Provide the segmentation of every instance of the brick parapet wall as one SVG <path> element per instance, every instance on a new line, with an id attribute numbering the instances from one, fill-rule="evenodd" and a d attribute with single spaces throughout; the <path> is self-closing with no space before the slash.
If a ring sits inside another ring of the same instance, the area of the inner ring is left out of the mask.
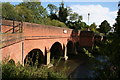
<path id="1" fill-rule="evenodd" d="M 24 22 L 26 23 L 23 23 L 24 27 L 23 31 L 24 29 L 23 33 L 24 31 L 24 36 L 61 36 L 68 37 L 69 35 L 70 33 L 71 35 L 72 29 L 58 27 L 46 25 L 37 24 L 31 23 Z M 65 35 L 64 30 L 67 30 L 67 32 Z M 31 33 L 32 31 L 32 35 Z"/>
<path id="2" fill-rule="evenodd" d="M 44 54 L 45 50 L 45 47 L 50 49 L 55 42 L 60 42 L 61 45 L 65 44 L 64 45 L 66 46 L 68 42 L 68 41 L 72 41 L 73 43 L 78 42 L 81 47 L 84 46 L 90 46 L 90 48 L 93 44 L 93 33 L 88 31 L 84 32 L 86 31 L 78 31 L 67 28 L 63 28 L 54 26 L 45 25 L 37 24 L 33 23 L 23 22 L 23 29 L 22 33 L 15 33 L 1 34 L 0 37 L 2 38 L 1 41 L 2 45 L 0 46 L 5 48 L 0 49 L 2 50 L 2 52 L 3 56 L 1 57 L 7 57 L 5 56 L 10 55 L 12 59 L 13 59 L 17 62 L 18 61 L 22 62 L 23 60 L 30 51 L 34 49 L 40 49 Z M 7 20 L 3 20 L 2 23 L 8 25 L 12 25 L 13 23 L 13 21 Z M 9 27 L 4 25 L 2 25 L 2 32 L 6 31 L 8 27 L 9 30 Z M 19 22 L 15 21 L 15 25 L 19 24 Z M 6 45 L 8 47 L 5 47 Z"/>
<path id="3" fill-rule="evenodd" d="M 1 44 L 0 48 L 3 48 L 9 46 L 18 42 L 23 41 L 24 37 L 23 38 L 22 33 L 17 33 L 13 34 L 9 33 L 11 34 L 0 34 L 1 38 L 1 41 L 0 46 Z"/>

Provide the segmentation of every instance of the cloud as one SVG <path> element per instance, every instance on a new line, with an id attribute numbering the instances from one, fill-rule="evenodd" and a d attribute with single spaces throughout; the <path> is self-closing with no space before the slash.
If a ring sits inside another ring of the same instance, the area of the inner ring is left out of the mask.
<path id="1" fill-rule="evenodd" d="M 79 13 L 78 14 L 83 16 L 83 21 L 87 23 L 88 25 L 88 13 L 90 13 L 89 20 L 89 24 L 93 23 L 94 22 L 98 25 L 100 25 L 102 21 L 103 22 L 105 20 L 106 20 L 110 23 L 111 27 L 115 22 L 115 18 L 117 17 L 117 11 L 110 11 L 110 9 L 106 7 L 104 7 L 101 5 L 71 5 L 70 7 L 72 8 L 73 12 Z"/>

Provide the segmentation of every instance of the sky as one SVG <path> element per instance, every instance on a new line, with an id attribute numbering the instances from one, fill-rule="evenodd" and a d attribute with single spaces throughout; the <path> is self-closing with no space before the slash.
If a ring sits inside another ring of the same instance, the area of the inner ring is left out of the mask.
<path id="1" fill-rule="evenodd" d="M 82 16 L 83 16 L 83 20 L 81 21 L 83 21 L 90 25 L 90 24 L 95 23 L 98 25 L 100 25 L 102 21 L 103 22 L 105 20 L 106 20 L 110 23 L 111 27 L 115 22 L 115 18 L 117 17 L 118 5 L 119 0 L 103 0 L 105 1 L 101 0 L 97 1 L 99 0 L 62 0 L 63 2 L 64 2 L 66 7 L 69 7 L 73 10 L 72 11 L 77 13 Z M 48 4 L 53 4 L 59 7 L 59 5 L 61 1 L 61 0 L 45 0 L 41 0 L 42 5 L 46 8 Z M 14 4 L 15 5 L 20 3 L 20 0 L 19 1 L 15 0 L 16 1 L 12 0 L 11 0 L 11 4 Z M 90 13 L 89 19 L 89 23 L 88 20 L 88 13 Z M 7 0 L 2 1 L 4 0 L 1 1 L 3 2 L 7 2 Z M 10 0 L 9 1 L 10 3 Z"/>
<path id="2" fill-rule="evenodd" d="M 115 18 L 117 17 L 118 6 L 118 2 L 64 2 L 65 4 L 65 6 L 69 7 L 73 10 L 72 11 L 77 13 L 83 17 L 83 21 L 90 25 L 90 24 L 95 23 L 98 25 L 100 25 L 102 21 L 103 22 L 105 20 L 106 20 L 110 23 L 111 27 L 115 22 Z M 47 7 L 47 4 L 50 4 L 48 3 L 53 4 L 59 6 L 60 2 L 42 2 L 42 5 L 45 7 Z M 89 19 L 89 23 L 88 20 L 88 13 L 90 13 Z"/>

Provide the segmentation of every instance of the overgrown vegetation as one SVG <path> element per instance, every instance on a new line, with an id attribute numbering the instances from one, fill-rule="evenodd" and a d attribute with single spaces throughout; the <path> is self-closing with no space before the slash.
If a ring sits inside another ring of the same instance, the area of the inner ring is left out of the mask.
<path id="1" fill-rule="evenodd" d="M 46 66 L 42 66 L 38 68 L 37 66 L 32 66 L 32 67 L 28 65 L 27 66 L 23 66 L 20 64 L 19 63 L 15 64 L 14 65 L 14 61 L 10 61 L 8 62 L 4 62 L 2 65 L 2 79 L 15 79 L 15 78 L 19 80 L 20 79 L 26 79 L 26 80 L 30 79 L 34 79 L 47 80 L 59 80 L 64 79 L 62 80 L 67 80 L 67 76 L 65 75 L 64 70 L 59 71 L 59 72 L 55 70 L 53 69 L 55 68 L 47 68 Z"/>
<path id="2" fill-rule="evenodd" d="M 120 76 L 120 61 L 119 63 L 120 59 L 120 40 L 118 32 L 113 32 L 115 33 L 110 33 L 106 35 L 106 37 L 107 39 L 100 42 L 99 41 L 97 45 L 96 43 L 96 47 L 95 45 L 93 49 L 93 54 L 98 54 L 97 55 L 97 56 L 95 55 L 95 57 L 90 58 L 90 63 L 92 64 L 92 68 L 94 77 L 93 80 L 97 80 L 95 79 L 102 80 L 119 80 Z"/>

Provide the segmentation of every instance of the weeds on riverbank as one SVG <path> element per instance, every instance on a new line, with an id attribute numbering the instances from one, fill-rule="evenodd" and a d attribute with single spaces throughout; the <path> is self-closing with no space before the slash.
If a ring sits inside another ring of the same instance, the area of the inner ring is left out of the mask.
<path id="1" fill-rule="evenodd" d="M 51 68 L 48 69 L 47 67 L 43 66 L 42 66 L 38 68 L 35 66 L 30 67 L 32 66 L 24 66 L 20 64 L 19 63 L 15 64 L 12 62 L 4 62 L 6 63 L 2 64 L 2 79 L 12 79 L 10 78 L 15 79 L 15 78 L 18 79 L 33 79 L 48 80 L 62 80 L 60 79 L 65 80 L 67 80 L 67 76 L 63 73 L 65 72 L 61 70 L 61 73 L 60 71 L 58 72 Z"/>

